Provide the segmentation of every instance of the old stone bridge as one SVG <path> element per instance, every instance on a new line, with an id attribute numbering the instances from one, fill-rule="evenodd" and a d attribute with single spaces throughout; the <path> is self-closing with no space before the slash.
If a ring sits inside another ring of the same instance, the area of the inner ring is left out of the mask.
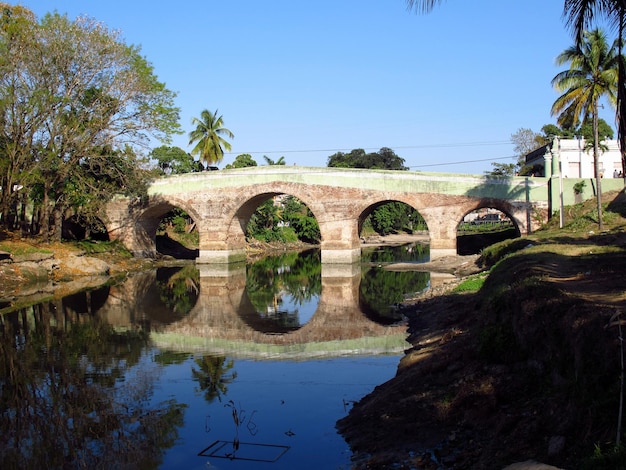
<path id="1" fill-rule="evenodd" d="M 196 173 L 162 178 L 152 183 L 149 189 L 149 197 L 144 200 L 115 199 L 108 205 L 106 225 L 110 238 L 121 240 L 134 254 L 150 256 L 156 254 L 155 239 L 158 225 L 165 214 L 176 207 L 183 209 L 195 220 L 199 234 L 199 255 L 196 262 L 218 265 L 245 260 L 245 228 L 251 216 L 259 205 L 270 197 L 282 194 L 295 196 L 309 207 L 319 224 L 321 235 L 321 255 L 323 264 L 357 262 L 360 256 L 360 231 L 363 221 L 377 206 L 390 201 L 400 201 L 416 209 L 427 222 L 431 257 L 456 254 L 457 227 L 466 214 L 476 209 L 490 207 L 500 210 L 509 217 L 522 235 L 530 233 L 547 219 L 550 211 L 549 196 L 549 179 L 520 177 L 508 178 L 489 178 L 485 176 L 400 171 L 302 167 L 296 166 L 261 166 L 247 168 Z"/>

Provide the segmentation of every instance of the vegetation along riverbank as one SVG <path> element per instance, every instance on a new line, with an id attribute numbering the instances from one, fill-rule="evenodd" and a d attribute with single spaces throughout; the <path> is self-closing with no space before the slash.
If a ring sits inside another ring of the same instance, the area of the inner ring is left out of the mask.
<path id="1" fill-rule="evenodd" d="M 622 192 L 604 196 L 604 230 L 598 234 L 593 202 L 565 208 L 564 229 L 558 229 L 558 219 L 529 237 L 508 240 L 485 249 L 475 265 L 480 271 L 446 285 L 446 293 L 411 300 L 402 306 L 409 323 L 410 347 L 401 361 L 395 378 L 380 386 L 354 406 L 348 416 L 338 422 L 338 428 L 355 452 L 355 469 L 392 468 L 445 469 L 500 469 L 516 462 L 539 461 L 562 469 L 626 469 L 621 411 L 622 345 L 620 341 L 622 316 L 626 306 L 626 232 L 626 198 Z"/>

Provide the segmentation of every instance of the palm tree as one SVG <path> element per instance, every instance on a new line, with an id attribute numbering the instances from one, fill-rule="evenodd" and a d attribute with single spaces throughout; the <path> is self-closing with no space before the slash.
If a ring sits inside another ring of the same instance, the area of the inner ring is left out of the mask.
<path id="1" fill-rule="evenodd" d="M 223 159 L 224 149 L 231 151 L 231 145 L 224 137 L 233 139 L 234 135 L 230 130 L 223 127 L 223 117 L 218 115 L 217 109 L 214 114 L 205 109 L 201 113 L 201 118 L 192 118 L 192 124 L 197 126 L 194 130 L 189 133 L 189 145 L 196 144 L 190 153 L 193 155 L 199 155 L 200 159 L 208 164 L 218 163 Z"/>
<path id="2" fill-rule="evenodd" d="M 622 0 L 565 0 L 564 7 L 564 15 L 567 24 L 573 31 L 578 45 L 584 40 L 584 31 L 591 26 L 596 16 L 608 19 L 610 24 L 618 30 L 618 55 L 620 59 L 618 63 L 617 94 L 617 107 L 616 119 L 618 126 L 618 135 L 622 157 L 622 172 L 626 175 L 626 71 L 622 51 L 624 36 L 624 29 L 626 25 L 626 2 Z"/>
<path id="3" fill-rule="evenodd" d="M 279 159 L 275 161 L 269 157 L 265 155 L 263 157 L 265 160 L 267 165 L 271 166 L 276 165 L 286 165 L 286 161 L 284 156 L 279 157 Z"/>
<path id="4" fill-rule="evenodd" d="M 583 33 L 583 42 L 567 49 L 557 56 L 556 61 L 557 65 L 570 64 L 570 68 L 557 74 L 552 80 L 552 84 L 562 93 L 553 104 L 551 114 L 558 114 L 558 123 L 562 126 L 570 124 L 574 127 L 578 125 L 581 119 L 585 122 L 591 118 L 593 127 L 593 147 L 594 169 L 597 187 L 598 220 L 600 230 L 602 230 L 601 191 L 601 175 L 599 171 L 599 156 L 598 111 L 600 98 L 606 96 L 610 104 L 615 105 L 617 98 L 617 86 L 619 41 L 615 41 L 612 47 L 608 45 L 606 35 L 599 29 Z"/>

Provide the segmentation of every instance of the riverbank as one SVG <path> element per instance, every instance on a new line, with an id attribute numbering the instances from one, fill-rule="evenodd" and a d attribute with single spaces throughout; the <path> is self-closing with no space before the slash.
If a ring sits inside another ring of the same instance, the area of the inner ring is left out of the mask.
<path id="1" fill-rule="evenodd" d="M 89 253 L 71 243 L 50 243 L 42 244 L 13 237 L 4 233 L 0 239 L 3 248 L 0 252 L 0 305 L 18 307 L 65 296 L 79 291 L 98 287 L 117 278 L 121 279 L 133 272 L 149 269 L 154 266 L 154 260 L 135 258 L 123 249 L 109 245 L 103 245 L 102 250 Z"/>
<path id="2" fill-rule="evenodd" d="M 625 209 L 620 205 L 608 230 L 598 235 L 593 231 L 563 230 L 504 243 L 496 256 L 487 249 L 476 262 L 476 269 L 490 268 L 480 289 L 456 290 L 469 277 L 441 286 L 438 295 L 415 298 L 401 306 L 408 320 L 410 348 L 400 362 L 396 377 L 377 387 L 352 408 L 348 416 L 338 422 L 338 428 L 354 452 L 354 469 L 502 469 L 517 462 L 525 462 L 514 468 L 539 468 L 533 462 L 540 461 L 558 468 L 577 469 L 624 468 L 624 460 L 614 450 L 619 404 L 620 347 L 618 327 L 621 313 L 626 310 L 626 281 L 623 275 L 626 264 Z"/>

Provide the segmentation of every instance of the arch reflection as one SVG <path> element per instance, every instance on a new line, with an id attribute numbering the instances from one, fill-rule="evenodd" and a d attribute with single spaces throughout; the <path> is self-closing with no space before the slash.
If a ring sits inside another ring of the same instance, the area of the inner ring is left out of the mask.
<path id="1" fill-rule="evenodd" d="M 313 316 L 317 309 L 322 288 L 321 279 L 321 264 L 320 251 L 316 249 L 303 252 L 291 252 L 276 256 L 268 256 L 248 266 L 246 274 L 246 295 L 250 305 L 240 313 L 245 322 L 257 330 L 267 333 L 284 333 L 298 329 L 308 322 Z"/>
<path id="2" fill-rule="evenodd" d="M 405 349 L 406 332 L 394 307 L 406 294 L 423 290 L 429 286 L 429 273 L 412 271 L 394 272 L 363 264 L 321 265 L 318 250 L 287 254 L 250 265 L 228 265 L 220 270 L 190 265 L 140 274 L 132 277 L 122 285 L 111 288 L 111 294 L 98 314 L 117 326 L 140 327 L 151 332 L 152 338 L 161 345 L 170 349 L 191 351 L 200 350 L 232 354 L 293 354 L 308 351 L 312 354 L 328 353 L 332 350 L 337 354 L 375 349 L 396 352 Z"/>
<path id="3" fill-rule="evenodd" d="M 362 250 L 362 257 L 364 265 L 364 270 L 361 281 L 359 303 L 362 310 L 371 320 L 383 324 L 392 324 L 402 320 L 402 316 L 396 306 L 408 297 L 424 291 L 430 287 L 430 272 L 412 270 L 396 271 L 385 269 L 386 265 L 399 262 L 404 263 L 418 264 L 430 260 L 429 246 L 421 243 L 410 243 L 408 244 L 388 245 L 367 247 Z"/>

